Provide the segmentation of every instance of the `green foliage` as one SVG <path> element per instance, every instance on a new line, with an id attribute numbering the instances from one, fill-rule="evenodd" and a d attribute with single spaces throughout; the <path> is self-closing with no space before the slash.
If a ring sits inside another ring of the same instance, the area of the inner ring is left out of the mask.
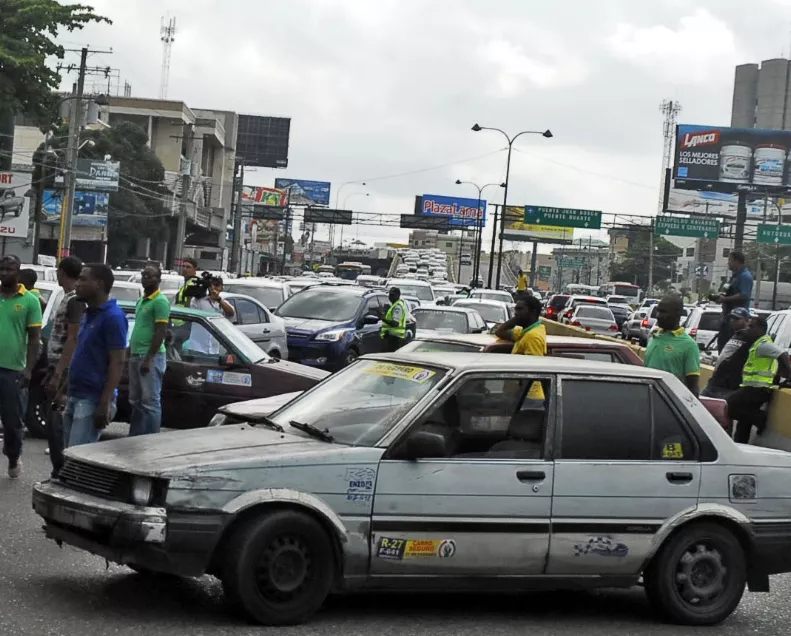
<path id="1" fill-rule="evenodd" d="M 636 232 L 629 237 L 629 246 L 624 257 L 619 263 L 612 263 L 610 279 L 615 280 L 620 280 L 636 284 L 650 293 L 652 291 L 647 289 L 648 285 L 650 238 L 648 231 Z M 680 255 L 681 250 L 664 238 L 655 236 L 653 241 L 654 251 L 653 276 L 655 285 L 661 289 L 663 282 L 669 282 L 672 276 L 675 259 Z"/>

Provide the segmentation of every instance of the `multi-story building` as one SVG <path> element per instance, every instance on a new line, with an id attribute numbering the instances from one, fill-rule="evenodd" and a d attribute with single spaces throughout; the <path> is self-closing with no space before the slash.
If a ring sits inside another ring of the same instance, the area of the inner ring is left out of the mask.
<path id="1" fill-rule="evenodd" d="M 745 128 L 778 129 L 791 130 L 791 62 L 786 59 L 769 59 L 758 64 L 753 63 L 736 66 L 735 74 L 732 109 L 731 126 Z"/>
<path id="2" fill-rule="evenodd" d="M 471 255 L 478 251 L 473 231 L 464 231 L 460 233 L 441 233 L 436 230 L 421 230 L 417 229 L 410 232 L 408 244 L 410 248 L 417 249 L 439 249 L 451 257 L 455 259 L 459 258 L 461 254 L 467 254 Z"/>

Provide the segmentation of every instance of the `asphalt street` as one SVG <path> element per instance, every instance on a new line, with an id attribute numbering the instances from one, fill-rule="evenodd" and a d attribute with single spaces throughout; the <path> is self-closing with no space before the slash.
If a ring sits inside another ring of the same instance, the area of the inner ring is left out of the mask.
<path id="1" fill-rule="evenodd" d="M 260 628 L 231 614 L 224 602 L 220 583 L 210 576 L 199 579 L 147 578 L 66 546 L 62 549 L 44 538 L 38 517 L 31 511 L 30 494 L 33 483 L 48 476 L 50 468 L 43 440 L 26 441 L 23 476 L 16 482 L 6 479 L 4 463 L 0 483 L 0 496 L 4 512 L 0 526 L 0 625 L 1 636 L 90 635 L 212 636 L 278 634 L 365 636 L 377 634 L 420 635 L 523 635 L 650 636 L 704 634 L 731 636 L 788 634 L 791 617 L 791 576 L 773 576 L 771 594 L 746 594 L 738 611 L 716 631 L 660 624 L 652 614 L 641 590 L 525 594 L 521 595 L 397 594 L 358 595 L 330 600 L 326 608 L 307 625 L 289 628 Z M 123 425 L 113 425 L 113 435 L 124 434 Z"/>

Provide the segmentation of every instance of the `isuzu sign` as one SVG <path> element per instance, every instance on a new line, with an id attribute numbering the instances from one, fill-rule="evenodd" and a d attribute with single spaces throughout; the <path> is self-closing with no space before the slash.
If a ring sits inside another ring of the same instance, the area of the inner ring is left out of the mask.
<path id="1" fill-rule="evenodd" d="M 674 173 L 675 187 L 685 189 L 730 192 L 745 190 L 767 192 L 782 192 L 791 190 L 791 161 L 788 156 L 791 151 L 791 132 L 758 129 L 724 128 L 706 126 L 679 125 L 677 129 Z"/>

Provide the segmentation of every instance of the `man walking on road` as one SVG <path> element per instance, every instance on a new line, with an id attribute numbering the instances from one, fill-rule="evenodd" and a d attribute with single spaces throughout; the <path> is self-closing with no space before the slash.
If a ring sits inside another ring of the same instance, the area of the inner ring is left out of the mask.
<path id="1" fill-rule="evenodd" d="M 129 384 L 129 399 L 131 410 L 129 436 L 159 433 L 161 424 L 161 399 L 162 381 L 166 366 L 165 339 L 169 323 L 170 311 L 170 304 L 159 288 L 161 281 L 161 269 L 155 265 L 148 265 L 142 271 L 141 280 L 145 296 L 139 299 L 136 306 L 134 326 L 130 337 Z"/>
<path id="2" fill-rule="evenodd" d="M 48 428 L 50 458 L 53 468 L 53 477 L 57 475 L 63 463 L 63 450 L 64 446 L 62 412 L 63 404 L 55 401 L 64 391 L 64 383 L 77 342 L 80 324 L 85 311 L 85 303 L 76 298 L 76 285 L 82 269 L 82 262 L 76 257 L 70 256 L 65 258 L 59 263 L 57 271 L 58 281 L 64 292 L 64 296 L 55 312 L 54 322 L 47 343 L 47 357 L 48 369 L 45 384 L 47 397 L 53 402 Z"/>
<path id="3" fill-rule="evenodd" d="M 734 438 L 737 443 L 749 444 L 752 428 L 756 427 L 759 435 L 764 431 L 767 420 L 767 413 L 762 407 L 770 400 L 772 393 L 771 389 L 775 376 L 779 373 L 781 377 L 788 378 L 791 374 L 788 354 L 782 349 L 774 344 L 771 337 L 767 335 L 767 321 L 760 316 L 751 319 L 747 332 L 749 338 L 753 339 L 743 371 L 741 387 L 727 397 L 729 417 L 737 421 Z"/>
<path id="4" fill-rule="evenodd" d="M 697 344 L 680 325 L 680 320 L 683 313 L 683 301 L 680 296 L 667 296 L 659 302 L 657 310 L 657 325 L 659 329 L 657 334 L 649 340 L 644 359 L 646 367 L 662 370 L 671 373 L 684 383 L 696 397 L 699 393 L 700 361 L 700 352 Z"/>
<path id="5" fill-rule="evenodd" d="M 733 275 L 723 293 L 715 300 L 722 304 L 722 318 L 718 335 L 718 353 L 722 351 L 732 334 L 729 322 L 729 316 L 732 311 L 739 307 L 749 310 L 753 286 L 753 277 L 750 271 L 745 267 L 745 257 L 742 252 L 735 250 L 730 252 L 728 259 L 728 268 L 732 271 Z"/>
<path id="6" fill-rule="evenodd" d="M 406 338 L 407 308 L 401 297 L 400 289 L 396 287 L 391 287 L 388 297 L 391 304 L 385 316 L 382 320 L 382 325 L 380 329 L 380 336 L 385 342 L 385 346 L 384 350 L 387 352 L 395 352 L 406 343 Z"/>
<path id="7" fill-rule="evenodd" d="M 115 397 L 122 374 L 127 346 L 128 323 L 123 311 L 110 296 L 114 280 L 112 269 L 107 264 L 90 264 L 83 267 L 76 286 L 76 297 L 87 303 L 87 309 L 79 330 L 78 341 L 70 366 L 68 382 L 68 397 L 63 415 L 65 447 L 97 442 L 101 432 L 111 421 L 115 411 Z"/>
<path id="8" fill-rule="evenodd" d="M 37 297 L 28 291 L 19 281 L 20 259 L 9 255 L 0 258 L 0 417 L 3 427 L 3 452 L 8 459 L 8 476 L 13 479 L 18 478 L 21 471 L 21 456 L 24 431 L 23 427 L 26 405 L 25 394 L 40 351 L 40 336 L 42 320 L 41 305 Z"/>

